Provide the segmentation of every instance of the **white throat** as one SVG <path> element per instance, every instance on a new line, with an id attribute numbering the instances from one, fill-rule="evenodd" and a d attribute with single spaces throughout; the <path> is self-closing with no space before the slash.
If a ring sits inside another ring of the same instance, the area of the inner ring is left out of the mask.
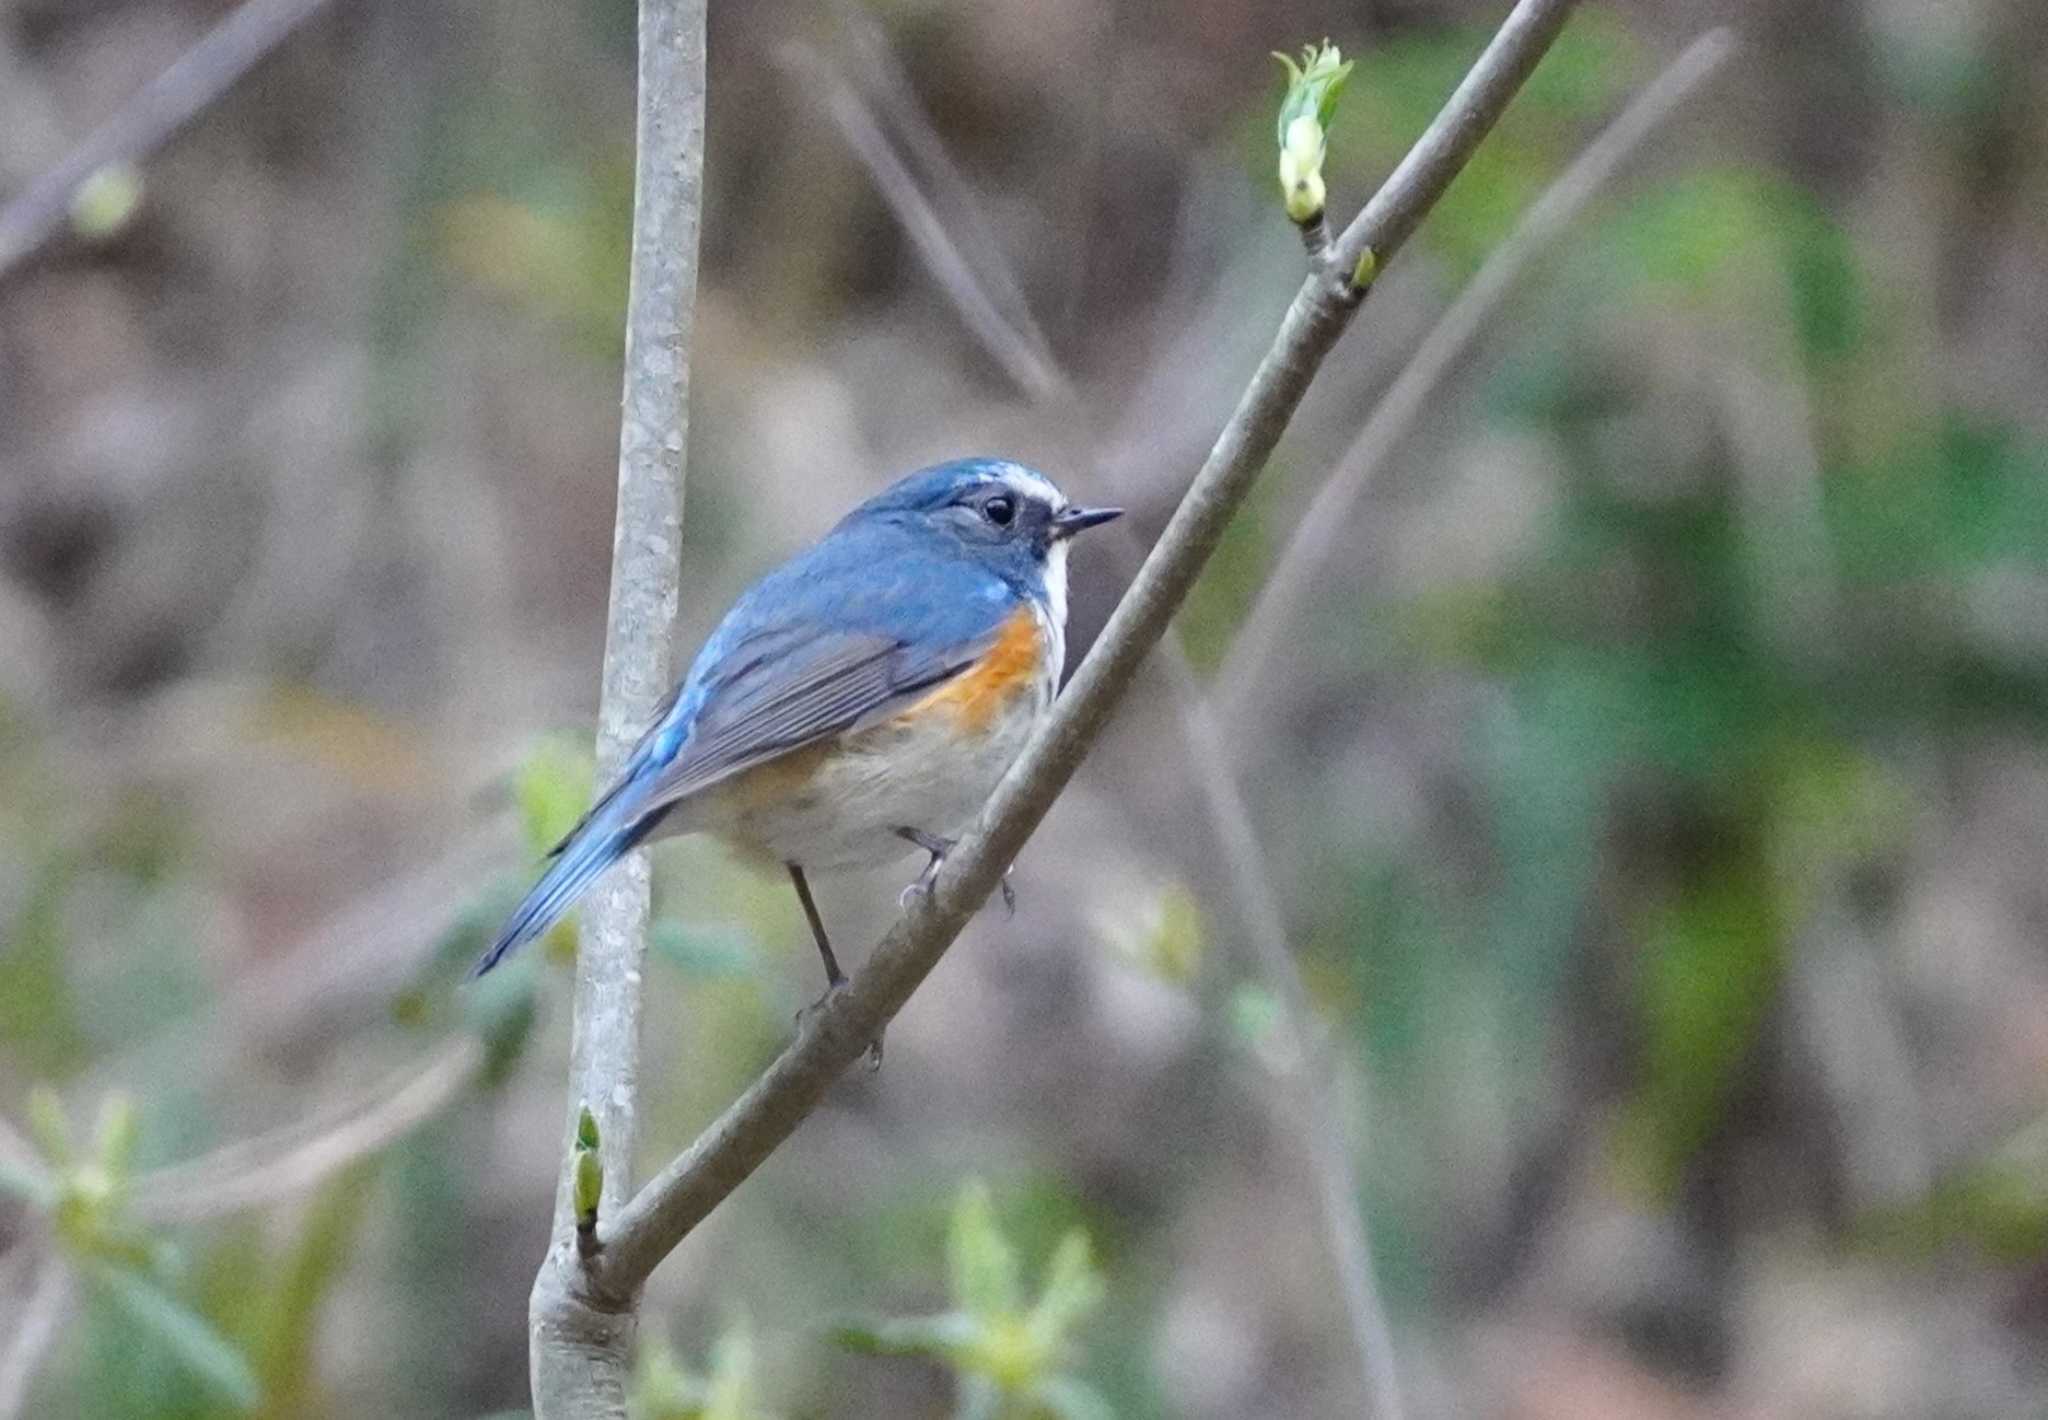
<path id="1" fill-rule="evenodd" d="M 1045 615 L 1050 643 L 1050 654 L 1048 658 L 1053 686 L 1057 685 L 1064 664 L 1065 625 L 1067 614 L 1067 559 L 1069 547 L 1065 538 L 1053 541 L 1047 552 L 1044 565 Z"/>

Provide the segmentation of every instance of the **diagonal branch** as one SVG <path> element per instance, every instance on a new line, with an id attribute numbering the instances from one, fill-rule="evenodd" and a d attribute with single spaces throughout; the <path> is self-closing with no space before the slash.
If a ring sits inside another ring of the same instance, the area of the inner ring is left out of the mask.
<path id="1" fill-rule="evenodd" d="M 985 899 L 1070 777 L 1182 601 L 1269 457 L 1327 354 L 1350 323 L 1361 294 L 1348 277 L 1366 249 L 1383 268 L 1463 165 L 1559 32 L 1574 0 L 1522 0 L 1418 144 L 1338 243 L 1339 262 L 1313 272 L 1297 293 L 1267 354 L 1184 499 L 1045 726 L 999 786 L 976 824 L 949 855 L 929 895 L 915 901 L 870 955 L 869 963 L 717 1121 L 605 1223 L 587 1281 L 594 1299 L 623 1308 L 658 1263 L 791 1133 L 904 1003 Z"/>
<path id="2" fill-rule="evenodd" d="M 131 1208 L 137 1219 L 154 1224 L 204 1220 L 304 1193 L 360 1159 L 382 1150 L 436 1114 L 478 1077 L 486 1055 L 478 1039 L 464 1035 L 436 1051 L 424 1068 L 415 1065 L 344 1106 L 315 1119 L 223 1147 L 203 1157 L 149 1172 L 135 1180 Z"/>
<path id="3" fill-rule="evenodd" d="M 36 179 L 0 211 L 0 275 L 29 255 L 62 224 L 79 190 L 99 172 L 115 164 L 136 162 L 157 149 L 327 4 L 330 0 L 246 0 L 112 115 L 53 168 Z"/>

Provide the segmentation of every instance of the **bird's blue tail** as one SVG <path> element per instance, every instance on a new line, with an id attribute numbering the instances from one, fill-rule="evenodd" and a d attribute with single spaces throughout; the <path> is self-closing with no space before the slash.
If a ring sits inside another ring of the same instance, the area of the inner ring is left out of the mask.
<path id="1" fill-rule="evenodd" d="M 639 775 L 629 771 L 628 777 L 606 795 L 554 851 L 554 860 L 526 895 L 487 950 L 467 974 L 471 981 L 493 969 L 505 956 L 546 932 L 602 873 L 644 839 L 663 815 L 641 816 L 640 807 L 644 794 Z"/>

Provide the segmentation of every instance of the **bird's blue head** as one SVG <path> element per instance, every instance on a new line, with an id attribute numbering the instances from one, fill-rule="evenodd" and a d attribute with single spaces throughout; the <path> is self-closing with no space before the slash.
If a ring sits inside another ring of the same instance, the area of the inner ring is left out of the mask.
<path id="1" fill-rule="evenodd" d="M 1121 516 L 1119 508 L 1074 505 L 1049 478 L 1023 465 L 1002 459 L 974 458 L 944 463 L 912 473 L 855 508 L 841 521 L 840 529 L 887 523 L 914 530 L 922 538 L 941 537 L 964 557 L 994 570 L 1015 584 L 1031 586 L 1064 611 L 1065 547 L 1071 535 Z"/>

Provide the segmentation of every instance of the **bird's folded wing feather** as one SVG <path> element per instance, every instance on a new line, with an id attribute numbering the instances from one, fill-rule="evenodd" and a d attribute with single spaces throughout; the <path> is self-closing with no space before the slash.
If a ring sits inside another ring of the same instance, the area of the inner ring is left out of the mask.
<path id="1" fill-rule="evenodd" d="M 653 814 L 756 764 L 887 717 L 975 663 L 994 641 L 994 631 L 937 651 L 880 634 L 784 625 L 766 629 L 731 648 L 695 712 L 691 731 L 672 763 L 656 770 L 649 759 L 684 687 L 672 692 L 631 754 L 619 779 L 583 818 L 586 823 L 624 789 L 654 768 L 640 811 Z M 552 852 L 558 853 L 578 832 L 574 828 Z"/>
<path id="2" fill-rule="evenodd" d="M 750 766 L 895 714 L 928 690 L 971 666 L 988 649 L 992 636 L 935 651 L 876 634 L 790 628 L 772 632 L 737 650 L 733 670 L 721 676 L 697 712 L 692 734 L 652 797 L 670 803 Z"/>

